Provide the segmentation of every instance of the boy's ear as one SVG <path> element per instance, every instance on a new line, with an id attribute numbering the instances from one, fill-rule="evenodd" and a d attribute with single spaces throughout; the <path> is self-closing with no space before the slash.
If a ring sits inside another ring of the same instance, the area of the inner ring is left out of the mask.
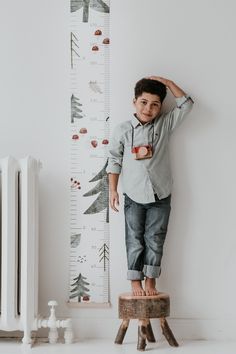
<path id="1" fill-rule="evenodd" d="M 133 104 L 137 103 L 136 102 L 136 98 L 133 98 Z"/>

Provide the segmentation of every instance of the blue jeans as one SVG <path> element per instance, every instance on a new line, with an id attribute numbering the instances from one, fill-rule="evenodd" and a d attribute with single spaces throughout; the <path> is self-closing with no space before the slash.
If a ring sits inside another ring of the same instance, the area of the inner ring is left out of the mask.
<path id="1" fill-rule="evenodd" d="M 136 202 L 131 199 L 125 194 L 124 206 L 125 218 L 125 227 L 126 247 L 128 267 L 127 278 L 129 280 L 142 280 L 146 277 L 153 278 L 157 278 L 160 276 L 161 268 L 161 261 L 163 253 L 163 247 L 166 236 L 171 206 L 171 195 L 161 200 L 155 195 L 156 201 L 152 203 L 142 204 Z"/>

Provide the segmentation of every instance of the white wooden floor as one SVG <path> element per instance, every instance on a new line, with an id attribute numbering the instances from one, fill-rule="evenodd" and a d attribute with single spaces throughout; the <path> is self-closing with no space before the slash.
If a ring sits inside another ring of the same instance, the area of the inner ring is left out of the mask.
<path id="1" fill-rule="evenodd" d="M 29 353 L 36 354 L 98 354 L 137 354 L 136 346 L 136 342 L 127 342 L 120 345 L 116 345 L 110 340 L 86 340 L 74 343 L 70 345 L 66 345 L 62 343 L 58 343 L 54 345 L 42 342 L 36 342 L 32 348 L 21 344 L 19 340 L 12 340 L 0 339 L 0 354 L 25 354 Z M 236 341 L 198 341 L 189 341 L 179 342 L 180 346 L 177 348 L 171 348 L 166 342 L 148 343 L 146 350 L 147 353 L 172 354 L 236 354 Z"/>

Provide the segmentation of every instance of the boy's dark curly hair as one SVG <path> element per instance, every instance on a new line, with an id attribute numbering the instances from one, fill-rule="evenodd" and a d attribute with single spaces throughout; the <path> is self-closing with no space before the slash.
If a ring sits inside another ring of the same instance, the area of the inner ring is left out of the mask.
<path id="1" fill-rule="evenodd" d="M 162 83 L 159 81 L 146 78 L 143 78 L 137 82 L 134 89 L 135 96 L 136 100 L 139 96 L 141 96 L 143 92 L 144 92 L 157 95 L 160 97 L 161 103 L 162 103 L 166 96 L 167 92 L 166 86 Z"/>

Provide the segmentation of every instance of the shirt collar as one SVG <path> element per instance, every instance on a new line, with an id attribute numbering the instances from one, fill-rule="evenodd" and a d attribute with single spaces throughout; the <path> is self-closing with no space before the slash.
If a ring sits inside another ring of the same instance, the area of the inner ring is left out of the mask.
<path id="1" fill-rule="evenodd" d="M 131 123 L 134 128 L 139 127 L 137 126 L 149 125 L 149 124 L 153 125 L 154 123 L 154 121 L 155 119 L 150 122 L 143 124 L 140 122 L 136 116 L 136 114 L 133 114 L 133 116 L 131 120 Z"/>

